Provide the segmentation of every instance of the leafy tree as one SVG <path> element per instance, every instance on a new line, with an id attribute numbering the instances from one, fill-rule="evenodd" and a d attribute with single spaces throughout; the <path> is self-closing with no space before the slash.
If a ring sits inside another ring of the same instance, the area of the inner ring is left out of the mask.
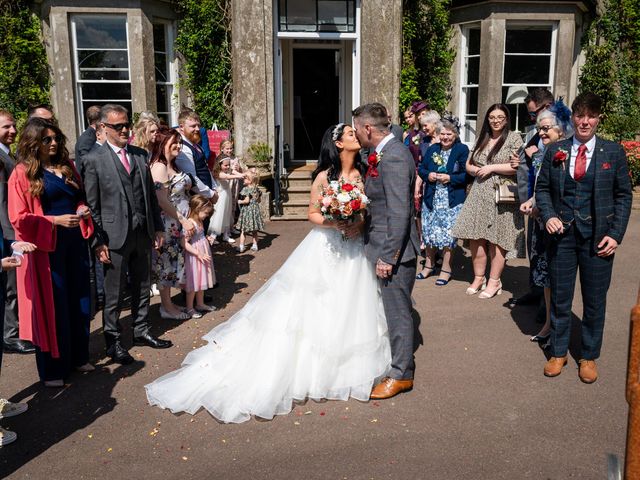
<path id="1" fill-rule="evenodd" d="M 46 53 L 42 40 L 41 27 L 39 19 L 29 8 L 30 1 L 23 0 L 0 0 L 0 108 L 10 111 L 18 121 L 26 117 L 26 111 L 29 104 L 38 103 L 49 103 L 51 81 Z"/>
<path id="2" fill-rule="evenodd" d="M 176 48 L 183 58 L 184 69 L 181 73 L 180 80 L 189 91 L 192 97 L 195 109 L 201 117 L 204 125 L 209 126 L 215 123 L 222 128 L 229 128 L 232 123 L 232 71 L 231 48 L 231 0 L 174 0 L 174 4 L 181 17 L 178 27 L 178 32 L 175 44 Z"/>

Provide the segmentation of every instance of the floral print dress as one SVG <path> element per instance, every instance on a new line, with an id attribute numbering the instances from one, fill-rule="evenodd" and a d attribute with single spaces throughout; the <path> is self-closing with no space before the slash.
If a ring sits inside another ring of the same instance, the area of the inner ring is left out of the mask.
<path id="1" fill-rule="evenodd" d="M 152 264 L 152 282 L 161 287 L 172 287 L 177 288 L 184 284 L 185 280 L 184 255 L 180 242 L 181 232 L 181 225 L 179 221 L 170 217 L 163 210 L 161 214 L 164 225 L 164 246 L 158 250 L 153 249 Z M 183 216 L 187 217 L 189 212 L 189 192 L 192 187 L 191 179 L 186 173 L 180 172 L 169 179 L 164 185 L 168 190 L 170 201 Z M 157 191 L 164 186 L 157 181 L 155 187 Z"/>
<path id="2" fill-rule="evenodd" d="M 240 192 L 240 197 L 243 198 L 249 197 L 251 199 L 249 203 L 240 206 L 240 214 L 236 228 L 242 232 L 250 232 L 264 229 L 264 224 L 259 205 L 260 197 L 261 194 L 257 186 L 245 186 Z"/>

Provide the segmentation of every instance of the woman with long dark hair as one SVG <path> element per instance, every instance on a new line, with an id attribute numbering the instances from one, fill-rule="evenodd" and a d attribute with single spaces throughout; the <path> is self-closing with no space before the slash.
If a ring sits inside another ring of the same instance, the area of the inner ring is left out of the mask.
<path id="1" fill-rule="evenodd" d="M 184 283 L 184 256 L 180 241 L 182 228 L 191 234 L 194 230 L 193 225 L 188 221 L 190 190 L 192 186 L 191 178 L 176 166 L 175 159 L 180 152 L 181 146 L 181 137 L 178 131 L 162 125 L 156 134 L 156 141 L 152 144 L 149 163 L 164 226 L 165 239 L 161 248 L 152 252 L 152 282 L 158 286 L 161 299 L 160 314 L 162 318 L 176 320 L 185 320 L 191 317 L 172 302 L 171 297 L 171 287 L 178 288 Z"/>
<path id="2" fill-rule="evenodd" d="M 85 372 L 95 369 L 89 362 L 90 283 L 89 278 L 89 251 L 87 241 L 93 234 L 93 226 L 89 209 L 84 202 L 85 195 L 79 175 L 70 161 L 64 136 L 58 126 L 36 117 L 27 123 L 21 133 L 17 151 L 19 160 L 8 182 L 10 221 L 14 227 L 17 239 L 33 243 L 38 249 L 24 258 L 22 268 L 18 269 L 18 292 L 20 337 L 32 341 L 36 347 L 36 361 L 40 378 L 48 387 L 61 387 L 73 368 Z"/>
<path id="3" fill-rule="evenodd" d="M 501 185 L 514 184 L 516 171 L 509 163 L 510 156 L 520 148 L 523 143 L 519 133 L 510 131 L 510 120 L 509 111 L 505 104 L 493 104 L 487 111 L 473 151 L 466 163 L 466 171 L 475 178 L 470 191 L 452 231 L 454 237 L 469 240 L 475 278 L 465 292 L 471 296 L 481 291 L 479 298 L 486 299 L 502 293 L 501 275 L 508 256 L 516 256 L 523 247 L 524 222 L 517 200 L 508 203 L 497 197 L 497 191 Z M 490 258 L 490 270 L 488 283 L 485 277 L 487 258 Z"/>
<path id="4" fill-rule="evenodd" d="M 339 124 L 328 129 L 323 138 L 318 169 L 313 173 L 314 180 L 310 195 L 309 219 L 315 226 L 281 267 L 232 319 L 214 328 L 205 338 L 209 344 L 188 354 L 181 369 L 167 374 L 146 387 L 149 403 L 177 412 L 183 411 L 193 414 L 203 407 L 222 422 L 244 422 L 252 416 L 270 419 L 275 415 L 289 413 L 295 401 L 328 399 L 345 400 L 351 397 L 364 401 L 369 399 L 372 384 L 387 373 L 391 359 L 387 326 L 374 267 L 364 256 L 364 243 L 360 234 L 362 222 L 346 223 L 328 219 L 322 212 L 321 192 L 345 182 L 361 190 L 365 187 L 358 161 L 360 145 L 351 126 Z"/>

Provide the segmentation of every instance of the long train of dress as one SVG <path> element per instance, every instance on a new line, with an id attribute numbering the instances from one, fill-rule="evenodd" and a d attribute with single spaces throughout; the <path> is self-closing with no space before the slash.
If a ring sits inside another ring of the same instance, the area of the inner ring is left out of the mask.
<path id="1" fill-rule="evenodd" d="M 351 397 L 363 401 L 368 400 L 373 383 L 387 373 L 391 360 L 388 332 L 377 279 L 372 264 L 365 259 L 362 239 L 344 241 L 336 230 L 314 228 L 305 238 L 276 273 L 260 288 L 243 308 L 227 321 L 214 328 L 204 338 L 208 344 L 188 354 L 179 370 L 167 374 L 145 387 L 149 403 L 176 412 L 196 413 L 202 407 L 222 422 L 236 423 L 247 421 L 252 415 L 267 419 L 290 412 L 294 401 L 302 401 L 307 398 L 345 400 Z"/>

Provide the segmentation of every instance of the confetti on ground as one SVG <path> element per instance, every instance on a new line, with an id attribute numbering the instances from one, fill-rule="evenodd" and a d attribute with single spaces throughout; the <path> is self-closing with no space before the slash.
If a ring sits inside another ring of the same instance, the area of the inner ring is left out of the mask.
<path id="1" fill-rule="evenodd" d="M 94 434 L 89 434 L 86 436 L 90 439 L 92 439 L 93 435 Z"/>
<path id="2" fill-rule="evenodd" d="M 304 411 L 304 415 L 310 415 L 314 412 L 310 411 L 306 411 L 305 413 Z"/>
<path id="3" fill-rule="evenodd" d="M 184 456 L 182 458 L 183 461 L 187 461 L 188 459 L 188 457 Z"/>
<path id="4" fill-rule="evenodd" d="M 375 418 L 371 420 L 370 423 L 377 423 L 378 421 L 378 419 L 375 419 Z"/>
<path id="5" fill-rule="evenodd" d="M 300 424 L 301 423 L 297 421 L 293 423 L 295 424 L 293 425 L 299 426 Z"/>
<path id="6" fill-rule="evenodd" d="M 320 412 L 320 416 L 325 416 L 325 412 L 323 411 L 324 412 Z"/>
<path id="7" fill-rule="evenodd" d="M 148 434 L 151 436 L 156 436 L 159 432 L 160 431 L 156 428 L 155 428 Z"/>
<path id="8" fill-rule="evenodd" d="M 113 449 L 110 447 L 107 449 L 107 452 L 112 452 Z"/>

